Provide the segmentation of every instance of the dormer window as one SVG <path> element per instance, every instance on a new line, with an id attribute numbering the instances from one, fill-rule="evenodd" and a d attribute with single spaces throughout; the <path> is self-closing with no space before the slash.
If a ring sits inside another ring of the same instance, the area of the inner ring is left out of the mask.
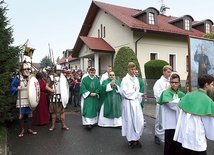
<path id="1" fill-rule="evenodd" d="M 210 24 L 206 23 L 206 28 L 205 29 L 206 33 L 210 33 L 211 32 L 210 29 Z"/>
<path id="2" fill-rule="evenodd" d="M 135 18 L 147 24 L 153 25 L 157 25 L 157 17 L 159 14 L 159 12 L 156 8 L 150 7 L 145 10 L 138 13 L 132 16 Z"/>
<path id="3" fill-rule="evenodd" d="M 154 25 L 155 24 L 154 13 L 151 13 L 150 11 L 149 16 L 149 24 L 150 24 Z"/>
<path id="4" fill-rule="evenodd" d="M 170 21 L 169 22 L 169 23 L 182 29 L 187 31 L 191 31 L 192 29 L 192 22 L 195 20 L 189 15 L 184 15 L 184 16 L 176 18 Z"/>
<path id="5" fill-rule="evenodd" d="M 190 21 L 187 19 L 185 19 L 185 30 L 190 30 Z"/>
<path id="6" fill-rule="evenodd" d="M 212 32 L 212 28 L 213 22 L 211 20 L 207 19 L 205 20 L 199 21 L 194 23 L 192 26 L 193 28 L 205 33 L 211 33 Z"/>

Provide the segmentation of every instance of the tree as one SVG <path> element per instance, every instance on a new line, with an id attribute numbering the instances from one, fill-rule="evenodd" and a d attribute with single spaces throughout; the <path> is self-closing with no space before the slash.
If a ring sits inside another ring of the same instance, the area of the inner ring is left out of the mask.
<path id="1" fill-rule="evenodd" d="M 40 65 L 41 70 L 42 69 L 48 67 L 46 66 L 50 66 L 51 68 L 52 63 L 49 57 L 47 56 L 46 56 L 41 60 Z"/>
<path id="2" fill-rule="evenodd" d="M 18 53 L 20 52 L 20 48 L 11 46 L 13 42 L 12 32 L 13 32 L 12 28 L 9 24 L 9 21 L 5 15 L 6 15 L 6 11 L 9 10 L 3 5 L 7 4 L 3 1 L 0 1 L 0 65 L 1 63 L 0 72 L 0 99 L 0 123 L 4 123 L 7 120 L 11 120 L 12 118 L 12 112 L 11 110 L 14 105 L 15 107 L 15 98 L 11 96 L 9 89 L 11 80 L 13 76 L 13 72 L 15 74 L 17 69 L 18 59 Z"/>
<path id="3" fill-rule="evenodd" d="M 128 70 L 127 69 L 128 63 L 130 62 L 134 62 L 136 66 L 136 67 L 139 71 L 139 77 L 143 77 L 141 75 L 141 71 L 139 63 L 137 58 L 134 52 L 130 47 L 124 46 L 125 47 L 121 47 L 117 53 L 114 63 L 113 70 L 115 73 L 116 77 L 120 77 L 118 78 L 121 79 L 126 75 Z"/>
<path id="4" fill-rule="evenodd" d="M 205 33 L 203 37 L 206 38 L 210 39 L 214 39 L 214 33 L 207 33 L 206 35 Z"/>

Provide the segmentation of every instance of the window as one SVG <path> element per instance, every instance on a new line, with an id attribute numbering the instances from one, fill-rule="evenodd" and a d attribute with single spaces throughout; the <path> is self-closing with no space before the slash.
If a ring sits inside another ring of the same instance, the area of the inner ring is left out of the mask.
<path id="1" fill-rule="evenodd" d="M 169 57 L 169 65 L 172 66 L 174 72 L 175 70 L 176 72 L 176 55 L 174 54 L 170 54 Z"/>
<path id="2" fill-rule="evenodd" d="M 104 25 L 103 30 L 104 31 L 103 38 L 107 37 L 106 36 L 106 30 Z"/>
<path id="3" fill-rule="evenodd" d="M 206 33 L 210 33 L 210 24 L 206 23 L 205 32 Z"/>
<path id="4" fill-rule="evenodd" d="M 155 23 L 154 14 L 153 13 L 149 13 L 149 24 L 150 24 L 154 25 Z"/>
<path id="5" fill-rule="evenodd" d="M 101 32 L 101 38 L 103 38 L 103 28 L 102 23 L 100 28 Z"/>
<path id="6" fill-rule="evenodd" d="M 98 28 L 98 38 L 105 38 L 106 36 L 106 30 L 105 25 L 104 27 L 101 23 L 100 28 L 99 30 Z"/>
<path id="7" fill-rule="evenodd" d="M 100 30 L 98 28 L 98 38 L 100 38 Z"/>
<path id="8" fill-rule="evenodd" d="M 187 54 L 186 59 L 186 70 L 188 73 L 189 67 L 189 59 Z"/>
<path id="9" fill-rule="evenodd" d="M 185 30 L 190 30 L 190 21 L 187 19 L 185 19 Z"/>
<path id="10" fill-rule="evenodd" d="M 156 60 L 157 58 L 157 53 L 150 53 L 150 60 Z"/>

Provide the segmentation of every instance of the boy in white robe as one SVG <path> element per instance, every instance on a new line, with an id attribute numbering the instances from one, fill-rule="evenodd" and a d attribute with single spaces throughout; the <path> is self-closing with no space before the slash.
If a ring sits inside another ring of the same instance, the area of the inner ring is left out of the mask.
<path id="1" fill-rule="evenodd" d="M 140 88 L 138 78 L 134 75 L 135 73 L 136 65 L 132 62 L 131 61 L 128 65 L 128 72 L 126 76 L 122 79 L 121 85 L 121 89 L 120 93 L 123 98 L 122 104 L 122 136 L 126 136 L 127 139 L 129 143 L 129 145 L 132 149 L 136 147 L 141 149 L 142 145 L 139 141 L 140 137 L 142 134 L 144 126 L 144 120 L 143 113 L 141 107 L 141 101 L 144 96 L 143 94 L 139 92 Z"/>
<path id="2" fill-rule="evenodd" d="M 214 82 L 214 78 L 212 75 L 204 74 L 205 75 L 201 75 L 198 79 L 198 85 L 199 89 L 196 90 L 185 95 L 178 104 L 180 108 L 180 112 L 176 127 L 174 138 L 174 140 L 180 143 L 181 143 L 182 147 L 180 147 L 180 152 L 179 150 L 180 155 L 206 155 L 207 144 L 207 140 L 206 139 L 214 140 L 214 131 L 213 133 L 214 125 L 214 104 L 211 98 L 207 95 L 213 88 Z"/>
<path id="3" fill-rule="evenodd" d="M 163 68 L 163 74 L 160 79 L 158 79 L 154 85 L 153 89 L 154 95 L 155 99 L 156 97 L 156 102 L 158 102 L 158 100 L 163 91 L 169 88 L 170 88 L 170 84 L 169 79 L 171 75 L 172 71 L 172 67 L 169 65 L 165 65 Z M 159 145 L 160 145 L 160 141 L 164 142 L 164 131 L 162 123 L 162 117 L 163 113 L 161 112 L 161 108 L 159 104 L 156 104 L 156 112 L 155 129 L 155 143 Z"/>
<path id="4" fill-rule="evenodd" d="M 185 94 L 179 90 L 178 89 L 180 85 L 180 76 L 177 74 L 172 74 L 170 78 L 170 82 L 171 88 L 167 89 L 164 91 L 162 93 L 160 97 L 158 102 L 161 106 L 162 112 L 164 113 L 163 118 L 163 128 L 165 132 L 165 138 L 164 136 L 165 141 L 164 146 L 164 155 L 178 155 L 175 153 L 177 153 L 176 149 L 178 148 L 177 146 L 179 145 L 178 142 L 173 141 L 174 134 L 176 126 L 177 120 L 177 118 L 179 114 L 179 109 L 177 105 L 180 100 Z"/>

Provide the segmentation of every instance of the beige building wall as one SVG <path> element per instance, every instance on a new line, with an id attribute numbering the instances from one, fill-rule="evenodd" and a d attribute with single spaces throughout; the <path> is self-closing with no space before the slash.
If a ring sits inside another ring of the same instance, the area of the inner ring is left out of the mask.
<path id="1" fill-rule="evenodd" d="M 140 64 L 143 78 L 145 78 L 144 69 L 144 64 L 150 60 L 150 54 L 152 53 L 156 53 L 157 55 L 157 59 L 166 60 L 169 64 L 169 56 L 171 55 L 175 55 L 175 62 L 174 71 L 178 73 L 180 76 L 182 80 L 186 80 L 188 72 L 186 71 L 187 61 L 188 50 L 187 37 L 182 36 L 178 36 L 159 34 L 151 34 L 147 33 L 138 43 L 138 47 L 137 51 L 138 60 Z"/>

